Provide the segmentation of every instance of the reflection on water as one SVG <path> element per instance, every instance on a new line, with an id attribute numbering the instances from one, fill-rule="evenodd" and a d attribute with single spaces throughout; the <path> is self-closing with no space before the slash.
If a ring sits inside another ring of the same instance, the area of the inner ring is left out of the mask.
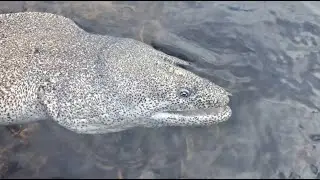
<path id="1" fill-rule="evenodd" d="M 2 127 L 1 133 L 0 168 L 2 177 L 44 177 L 75 178 L 79 177 L 116 178 L 227 178 L 319 178 L 319 159 L 320 151 L 318 146 L 320 134 L 319 108 L 320 102 L 320 67 L 319 54 L 320 32 L 319 3 L 313 2 L 159 2 L 0 2 L 0 12 L 40 11 L 61 14 L 74 20 L 80 27 L 92 33 L 134 38 L 150 44 L 160 50 L 193 63 L 192 71 L 219 84 L 233 93 L 231 100 L 233 115 L 229 121 L 214 127 L 202 128 L 171 128 L 149 129 L 138 128 L 119 133 L 96 136 L 78 135 L 65 130 L 50 121 L 41 123 L 28 135 L 23 136 L 19 130 L 11 132 Z"/>

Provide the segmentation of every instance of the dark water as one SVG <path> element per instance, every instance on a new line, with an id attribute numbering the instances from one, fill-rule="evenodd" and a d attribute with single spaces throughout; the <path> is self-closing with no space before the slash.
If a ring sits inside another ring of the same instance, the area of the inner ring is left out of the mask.
<path id="1" fill-rule="evenodd" d="M 2 177 L 9 178 L 23 177 L 66 178 L 224 178 L 319 178 L 320 156 L 320 61 L 319 57 L 320 29 L 320 3 L 316 2 L 20 2 L 16 2 L 0 2 L 0 13 L 31 11 L 49 12 L 63 15 L 72 19 L 82 28 L 89 32 L 137 39 L 149 44 L 160 50 L 194 63 L 191 71 L 211 80 L 232 92 L 231 105 L 233 116 L 228 122 L 213 127 L 203 128 L 170 128 L 150 129 L 138 128 L 118 133 L 96 136 L 78 135 L 65 130 L 54 123 L 41 121 L 29 137 L 29 145 L 24 145 L 5 128 L 1 128 L 1 145 L 4 150 L 0 151 L 0 168 Z"/>

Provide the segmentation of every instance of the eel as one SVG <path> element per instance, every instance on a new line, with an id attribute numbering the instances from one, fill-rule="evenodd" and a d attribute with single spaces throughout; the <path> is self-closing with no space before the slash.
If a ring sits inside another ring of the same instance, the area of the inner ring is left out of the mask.
<path id="1" fill-rule="evenodd" d="M 169 55 L 155 49 L 149 45 L 133 39 L 88 33 L 79 27 L 70 19 L 60 15 L 41 12 L 21 12 L 19 13 L 0 14 L 0 125 L 11 125 L 51 119 L 68 130 L 81 134 L 99 134 L 122 131 L 130 128 L 139 127 L 153 128 L 167 126 L 207 126 L 228 120 L 231 116 L 232 112 L 228 104 L 231 93 L 216 84 L 185 69 L 181 65 L 191 65 L 185 61 Z"/>

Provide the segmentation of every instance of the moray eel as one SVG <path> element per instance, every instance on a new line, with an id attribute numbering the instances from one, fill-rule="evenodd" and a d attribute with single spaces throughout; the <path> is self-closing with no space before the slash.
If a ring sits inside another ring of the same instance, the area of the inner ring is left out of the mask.
<path id="1" fill-rule="evenodd" d="M 230 118 L 232 111 L 228 105 L 230 93 L 212 82 L 186 70 L 178 65 L 188 65 L 187 62 L 158 51 L 148 45 L 133 39 L 93 34 L 86 32 L 80 28 L 70 19 L 55 14 L 35 12 L 0 14 L 0 125 L 6 125 L 27 123 L 42 120 L 51 119 L 67 129 L 80 134 L 98 134 L 121 131 L 135 127 L 194 126 L 206 126 L 225 121 Z"/>

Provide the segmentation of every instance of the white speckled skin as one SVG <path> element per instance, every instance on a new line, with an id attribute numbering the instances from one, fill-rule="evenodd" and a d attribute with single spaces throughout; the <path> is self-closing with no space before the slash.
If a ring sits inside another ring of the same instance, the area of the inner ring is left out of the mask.
<path id="1" fill-rule="evenodd" d="M 121 131 L 130 128 L 139 126 L 146 127 L 207 125 L 227 120 L 231 115 L 231 109 L 227 106 L 229 93 L 222 88 L 205 79 L 201 78 L 190 72 L 178 67 L 174 63 L 185 63 L 183 61 L 160 52 L 147 45 L 132 39 L 114 37 L 89 34 L 81 29 L 71 20 L 61 16 L 47 13 L 27 12 L 23 13 L 0 14 L 0 124 L 5 125 L 26 123 L 50 118 L 66 128 L 77 133 L 96 134 Z M 174 114 L 170 111 L 184 111 L 209 108 L 210 107 L 222 107 L 215 113 L 194 116 Z M 180 97 L 179 92 L 182 88 L 187 89 L 192 93 L 187 97 Z"/>

